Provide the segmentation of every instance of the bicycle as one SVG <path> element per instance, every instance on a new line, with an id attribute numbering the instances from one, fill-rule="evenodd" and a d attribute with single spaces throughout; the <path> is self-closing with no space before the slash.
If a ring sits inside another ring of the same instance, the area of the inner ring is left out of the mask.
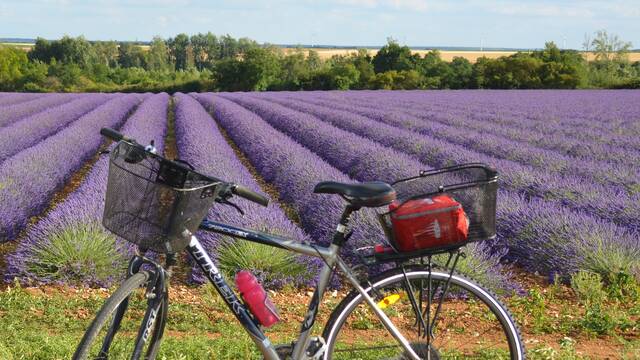
<path id="1" fill-rule="evenodd" d="M 346 204 L 330 246 L 326 247 L 207 220 L 205 216 L 213 204 L 230 205 L 241 211 L 230 199 L 237 196 L 267 207 L 268 198 L 243 186 L 198 173 L 188 164 L 179 160 L 170 160 L 155 154 L 152 146 L 145 147 L 113 130 L 105 128 L 100 133 L 119 143 L 110 154 L 110 166 L 103 222 L 106 228 L 138 246 L 129 263 L 126 279 L 104 304 L 83 337 L 74 355 L 74 359 L 140 358 L 153 359 L 158 354 L 168 314 L 168 283 L 178 253 L 185 250 L 200 267 L 265 359 L 305 359 L 366 358 L 435 359 L 470 357 L 524 359 L 525 354 L 518 328 L 508 310 L 493 294 L 471 280 L 454 272 L 458 261 L 465 254 L 461 249 L 467 242 L 442 247 L 402 252 L 390 244 L 356 250 L 363 263 L 351 268 L 341 257 L 340 251 L 350 238 L 349 222 L 353 214 L 363 208 L 380 208 L 399 198 L 414 199 L 430 193 L 456 193 L 460 199 L 473 198 L 467 191 L 481 192 L 481 207 L 488 206 L 488 213 L 470 214 L 470 241 L 495 237 L 495 196 L 497 173 L 483 164 L 469 164 L 422 172 L 417 177 L 400 180 L 391 185 L 381 182 L 350 184 L 323 182 L 315 186 L 314 193 L 336 194 L 345 199 Z M 296 340 L 288 344 L 274 346 L 264 334 L 259 319 L 230 287 L 195 235 L 198 229 L 275 247 L 321 259 L 324 264 Z M 337 269 L 352 289 L 332 312 L 321 336 L 310 336 L 323 295 Z M 391 268 L 369 279 L 364 270 L 369 265 L 396 264 Z M 430 181 L 435 190 L 416 195 L 415 190 L 424 186 L 419 181 L 441 176 L 439 181 Z M 388 213 L 380 213 L 380 221 L 394 246 Z M 164 264 L 145 255 L 150 249 L 166 257 Z M 455 179 L 457 183 L 447 186 L 442 184 L 444 178 Z M 438 256 L 448 259 L 442 267 L 435 264 Z"/>

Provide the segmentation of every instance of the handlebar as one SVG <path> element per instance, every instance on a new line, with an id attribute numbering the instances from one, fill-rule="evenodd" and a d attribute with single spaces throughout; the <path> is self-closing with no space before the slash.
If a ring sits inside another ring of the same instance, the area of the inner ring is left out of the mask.
<path id="1" fill-rule="evenodd" d="M 100 130 L 100 134 L 103 136 L 108 138 L 114 141 L 120 141 L 122 140 L 129 141 L 132 139 L 128 139 L 124 137 L 124 135 L 115 130 L 108 128 L 105 127 Z"/>
<path id="2" fill-rule="evenodd" d="M 263 195 L 256 192 L 242 185 L 226 183 L 231 193 L 238 196 L 261 205 L 266 207 L 269 203 L 269 199 Z M 145 149 L 133 139 L 126 137 L 116 130 L 109 128 L 101 128 L 100 134 L 114 141 L 124 141 L 139 146 L 140 146 L 143 151 Z M 184 171 L 194 171 L 193 167 L 188 163 L 178 160 L 169 160 L 163 158 L 163 161 L 170 163 L 172 167 L 180 169 Z"/>
<path id="3" fill-rule="evenodd" d="M 269 199 L 263 195 L 256 192 L 248 188 L 241 185 L 237 185 L 232 186 L 232 193 L 243 198 L 261 205 L 267 207 L 269 203 Z"/>

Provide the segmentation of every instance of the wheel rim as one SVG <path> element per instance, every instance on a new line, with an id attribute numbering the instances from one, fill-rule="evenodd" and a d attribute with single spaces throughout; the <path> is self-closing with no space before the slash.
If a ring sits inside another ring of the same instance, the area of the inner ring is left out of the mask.
<path id="1" fill-rule="evenodd" d="M 522 350 L 515 326 L 506 312 L 489 293 L 468 280 L 455 275 L 451 279 L 448 295 L 443 297 L 442 290 L 449 275 L 433 271 L 431 275 L 432 280 L 433 302 L 429 311 L 432 320 L 436 311 L 439 300 L 443 300 L 434 331 L 435 338 L 427 342 L 425 334 L 428 281 L 428 271 L 414 271 L 406 273 L 414 295 L 415 305 L 413 305 L 402 273 L 394 275 L 377 282 L 374 286 L 379 291 L 370 293 L 411 344 L 420 357 L 427 358 L 431 348 L 431 359 L 454 359 L 467 358 L 490 359 L 521 359 Z M 329 347 L 325 358 L 340 359 L 400 359 L 409 358 L 397 342 L 382 325 L 376 316 L 359 295 L 349 302 L 342 313 L 338 316 L 327 337 Z M 423 322 L 418 323 L 415 309 L 419 304 L 421 283 L 423 288 L 422 303 Z M 466 290 L 460 286 L 469 287 L 472 291 Z"/>

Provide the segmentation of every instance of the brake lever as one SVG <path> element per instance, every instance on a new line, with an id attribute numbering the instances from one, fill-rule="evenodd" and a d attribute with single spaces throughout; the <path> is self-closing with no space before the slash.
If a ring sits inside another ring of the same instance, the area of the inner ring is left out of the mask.
<path id="1" fill-rule="evenodd" d="M 244 212 L 238 205 L 231 202 L 226 199 L 216 199 L 215 201 L 218 203 L 231 206 L 237 210 L 240 214 L 244 216 L 245 214 Z"/>

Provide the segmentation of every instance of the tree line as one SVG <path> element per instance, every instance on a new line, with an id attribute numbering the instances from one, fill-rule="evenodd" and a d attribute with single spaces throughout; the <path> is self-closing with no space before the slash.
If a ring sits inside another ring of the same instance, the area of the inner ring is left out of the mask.
<path id="1" fill-rule="evenodd" d="M 585 36 L 584 52 L 560 49 L 552 42 L 546 43 L 544 49 L 505 56 L 495 59 L 480 57 L 474 64 L 462 57 L 456 57 L 450 62 L 443 61 L 437 49 L 420 56 L 391 38 L 373 57 L 365 48 L 348 55 L 337 55 L 325 60 L 321 59 L 316 51 L 299 49 L 288 52 L 275 46 L 263 45 L 246 38 L 236 39 L 228 35 L 218 36 L 211 33 L 191 35 L 181 34 L 169 39 L 155 38 L 147 45 L 110 41 L 88 41 L 82 37 L 66 37 L 51 41 L 39 38 L 29 52 L 8 46 L 0 46 L 0 91 L 54 91 L 169 91 L 250 91 L 358 89 L 565 89 L 588 88 L 640 88 L 640 62 L 630 62 L 627 57 L 631 44 L 600 30 L 592 36 Z M 586 59 L 586 51 L 595 54 L 594 59 Z"/>

